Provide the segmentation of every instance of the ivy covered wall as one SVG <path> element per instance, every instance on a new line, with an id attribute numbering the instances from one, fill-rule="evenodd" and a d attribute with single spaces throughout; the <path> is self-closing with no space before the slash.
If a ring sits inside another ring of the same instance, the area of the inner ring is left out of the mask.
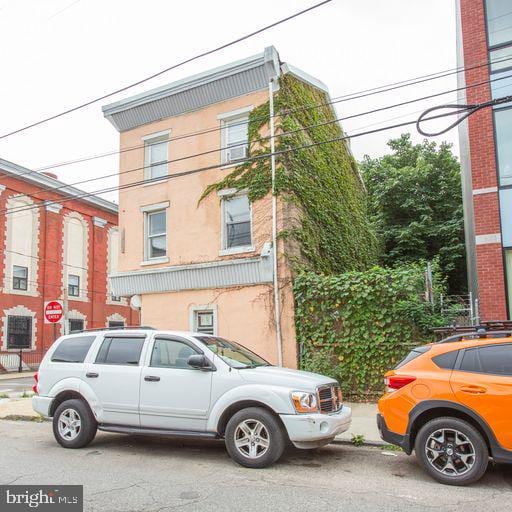
<path id="1" fill-rule="evenodd" d="M 295 270 L 305 268 L 315 272 L 330 273 L 364 269 L 376 261 L 378 245 L 376 237 L 369 221 L 366 194 L 358 173 L 357 165 L 347 148 L 345 140 L 290 152 L 277 156 L 276 186 L 277 192 L 287 214 L 280 236 L 286 240 L 287 254 Z M 310 126 L 335 120 L 335 115 L 330 105 L 324 105 L 330 100 L 324 92 L 287 74 L 280 77 L 279 90 L 275 95 L 276 131 L 276 152 L 343 136 L 340 125 L 336 122 L 317 127 Z M 239 165 L 219 183 L 212 184 L 205 191 L 201 199 L 213 191 L 228 188 L 247 189 L 251 201 L 259 200 L 271 191 L 270 158 L 262 158 Z M 251 142 L 250 157 L 256 157 L 270 153 L 270 141 L 262 135 L 268 133 L 269 102 L 254 108 L 249 117 L 249 138 Z M 321 105 L 315 108 L 303 108 L 310 105 Z"/>

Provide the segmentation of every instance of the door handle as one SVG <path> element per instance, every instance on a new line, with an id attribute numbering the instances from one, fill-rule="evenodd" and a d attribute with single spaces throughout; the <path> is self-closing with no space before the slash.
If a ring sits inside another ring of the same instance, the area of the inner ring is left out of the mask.
<path id="1" fill-rule="evenodd" d="M 462 392 L 472 394 L 485 394 L 487 390 L 486 388 L 478 386 L 473 386 L 469 385 L 471 386 L 463 386 L 460 388 Z"/>
<path id="2" fill-rule="evenodd" d="M 156 376 L 145 376 L 144 379 L 145 381 L 152 382 L 160 381 L 160 377 Z"/>
<path id="3" fill-rule="evenodd" d="M 87 372 L 86 375 L 87 378 L 95 378 L 99 377 L 99 374 L 94 372 Z"/>

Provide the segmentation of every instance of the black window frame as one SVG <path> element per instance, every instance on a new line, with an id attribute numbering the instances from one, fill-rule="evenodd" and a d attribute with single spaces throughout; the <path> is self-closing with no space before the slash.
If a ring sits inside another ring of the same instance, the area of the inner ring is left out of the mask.
<path id="1" fill-rule="evenodd" d="M 108 335 L 104 337 L 96 354 L 94 364 L 97 364 L 113 366 L 121 366 L 134 367 L 141 366 L 141 360 L 146 336 L 130 335 L 123 336 L 115 335 Z M 109 353 L 110 348 L 111 344 L 114 339 L 140 339 L 142 342 L 140 349 L 139 356 L 137 364 L 133 364 L 127 363 L 124 364 L 107 362 L 106 360 Z M 100 361 L 100 355 L 104 359 Z"/>
<path id="2" fill-rule="evenodd" d="M 80 276 L 78 275 L 72 274 L 68 274 L 68 296 L 75 297 L 79 297 L 80 295 Z M 78 284 L 76 285 L 72 284 L 69 282 L 71 277 L 75 277 L 77 280 Z"/>
<path id="3" fill-rule="evenodd" d="M 153 356 L 153 352 L 157 341 L 173 341 L 181 343 L 187 346 L 197 353 L 194 355 L 204 355 L 204 352 L 198 347 L 188 340 L 179 337 L 175 337 L 155 336 L 152 342 L 151 347 L 151 352 L 149 360 L 149 367 L 155 368 L 159 368 L 173 370 L 195 370 L 193 367 L 181 368 L 176 367 L 155 365 L 152 364 Z"/>
<path id="4" fill-rule="evenodd" d="M 479 350 L 484 349 L 490 347 L 499 347 L 508 346 L 512 351 L 512 343 L 495 343 L 497 344 L 479 345 L 460 350 L 454 370 L 469 374 L 488 375 L 497 377 L 512 378 L 512 372 L 509 374 L 499 373 L 495 373 L 484 371 L 480 371 L 466 370 L 462 368 L 462 363 L 465 355 L 468 351 L 475 350 Z"/>
<path id="5" fill-rule="evenodd" d="M 34 319 L 32 316 L 22 315 L 7 315 L 6 326 L 7 333 L 6 348 L 8 350 L 32 350 L 32 343 L 33 325 Z M 19 321 L 23 320 L 28 321 L 28 332 L 26 333 L 27 339 L 27 344 L 23 346 L 18 344 L 12 347 L 10 339 L 12 335 L 18 335 L 21 333 L 12 333 L 11 326 L 11 320 L 16 319 Z"/>
<path id="6" fill-rule="evenodd" d="M 28 267 L 17 265 L 13 265 L 12 286 L 13 290 L 26 291 L 28 290 Z M 15 270 L 16 268 L 20 269 L 24 269 L 25 273 L 25 277 L 19 277 L 15 276 Z"/>
<path id="7" fill-rule="evenodd" d="M 85 335 L 83 336 L 79 336 L 67 337 L 62 340 L 56 348 L 52 354 L 51 358 L 51 362 L 60 363 L 83 363 L 87 357 L 95 340 L 96 340 L 96 336 L 92 335 Z M 55 359 L 58 354 L 59 350 L 61 350 L 64 344 L 76 342 L 76 340 L 90 340 L 90 343 L 81 360 L 66 360 L 61 358 Z"/>

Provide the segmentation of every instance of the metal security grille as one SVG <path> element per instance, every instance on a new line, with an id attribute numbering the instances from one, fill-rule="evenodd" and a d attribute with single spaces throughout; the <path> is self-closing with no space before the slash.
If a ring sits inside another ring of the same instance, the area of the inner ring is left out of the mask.
<path id="1" fill-rule="evenodd" d="M 69 322 L 69 331 L 70 333 L 82 331 L 84 328 L 84 320 L 80 319 L 70 319 Z"/>
<path id="2" fill-rule="evenodd" d="M 7 349 L 24 349 L 31 348 L 32 332 L 32 317 L 26 316 L 8 316 L 7 325 Z"/>

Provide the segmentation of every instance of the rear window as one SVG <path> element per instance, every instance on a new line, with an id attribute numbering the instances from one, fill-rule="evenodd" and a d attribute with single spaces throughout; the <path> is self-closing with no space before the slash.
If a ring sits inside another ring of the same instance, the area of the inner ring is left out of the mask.
<path id="1" fill-rule="evenodd" d="M 414 348 L 394 369 L 398 369 L 430 350 L 431 347 L 427 345 L 423 346 L 422 346 Z"/>
<path id="2" fill-rule="evenodd" d="M 75 337 L 64 339 L 58 346 L 54 352 L 51 359 L 52 362 L 58 362 L 79 363 L 83 362 L 96 336 L 84 336 L 82 337 Z"/>
<path id="3" fill-rule="evenodd" d="M 95 362 L 101 364 L 124 365 L 138 365 L 145 338 L 121 337 L 109 337 L 104 339 L 99 351 Z"/>

